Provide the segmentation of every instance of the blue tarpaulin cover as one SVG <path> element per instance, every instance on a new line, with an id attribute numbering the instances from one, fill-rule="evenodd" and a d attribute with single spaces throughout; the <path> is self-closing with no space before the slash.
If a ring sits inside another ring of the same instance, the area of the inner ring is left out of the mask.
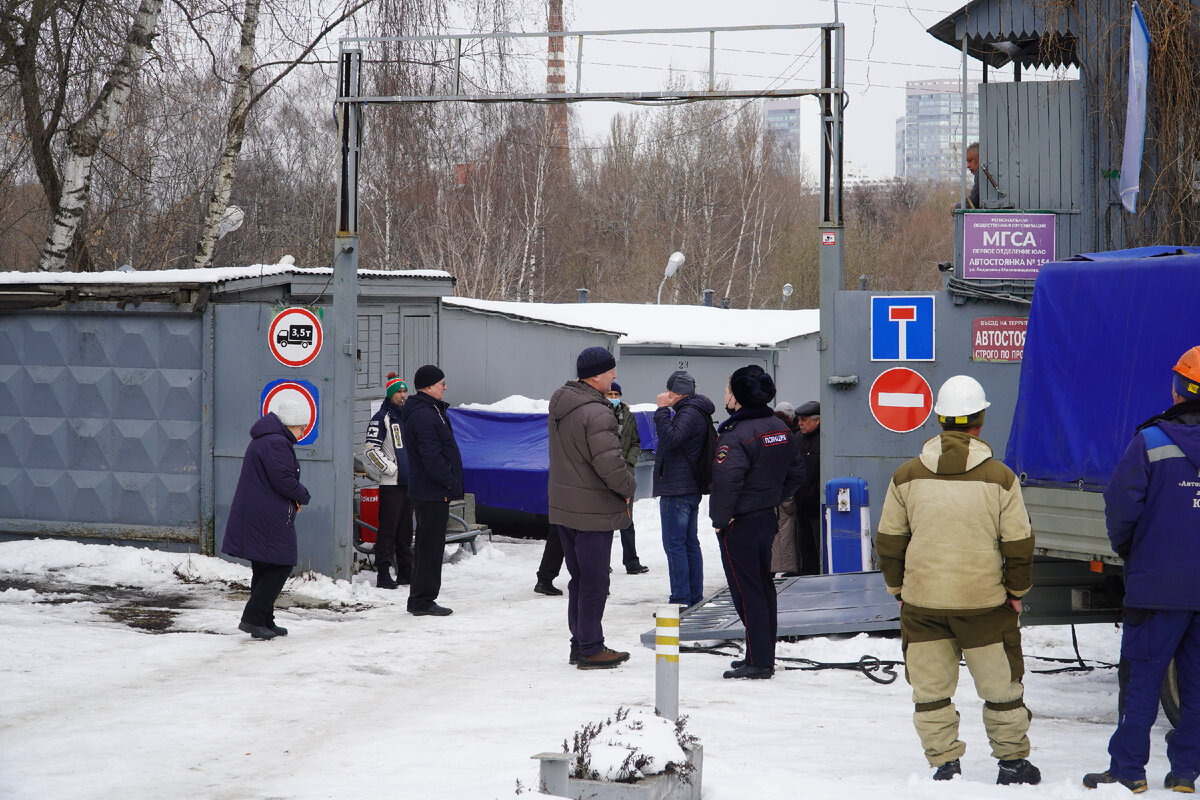
<path id="1" fill-rule="evenodd" d="M 1045 264 L 1035 284 L 1022 365 L 1018 395 L 1005 461 L 1015 472 L 1027 475 L 1027 483 L 1073 485 L 1099 491 L 1105 485 L 1138 424 L 1171 406 L 1171 370 L 1183 351 L 1200 344 L 1200 248 L 1161 247 L 1081 256 L 1072 260 Z"/>
<path id="2" fill-rule="evenodd" d="M 548 513 L 548 426 L 546 414 L 498 412 L 457 408 L 450 408 L 448 412 L 462 457 L 464 470 L 464 490 L 475 495 L 478 504 L 499 508 L 542 514 Z M 651 416 L 650 412 L 637 412 L 639 434 L 646 443 L 646 419 Z M 653 435 L 652 418 L 648 430 Z"/>
<path id="3" fill-rule="evenodd" d="M 544 514 L 548 512 L 548 435 L 546 414 L 507 413 L 451 408 L 448 412 L 462 457 L 464 469 L 464 490 L 475 495 L 476 503 L 494 507 Z"/>

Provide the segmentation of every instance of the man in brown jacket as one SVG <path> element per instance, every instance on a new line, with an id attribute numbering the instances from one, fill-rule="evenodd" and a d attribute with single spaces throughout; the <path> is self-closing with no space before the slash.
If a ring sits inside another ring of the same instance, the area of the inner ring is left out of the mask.
<path id="1" fill-rule="evenodd" d="M 616 418 L 605 396 L 615 376 L 615 359 L 606 348 L 588 347 L 577 358 L 578 381 L 570 381 L 554 393 L 549 404 L 549 521 L 560 537 L 570 579 L 568 585 L 568 623 L 571 635 L 570 662 L 580 669 L 614 668 L 629 658 L 629 653 L 606 648 L 601 624 L 609 587 L 609 565 L 614 530 L 625 528 L 631 521 L 631 502 L 637 485 L 622 455 Z"/>
<path id="2" fill-rule="evenodd" d="M 967 747 L 958 738 L 959 715 L 951 701 L 957 685 L 960 657 L 964 658 L 984 705 L 982 715 L 994 758 L 999 760 L 998 784 L 1037 784 L 1041 772 L 1026 759 L 1031 749 L 1027 733 L 1032 715 L 1023 702 L 1023 661 L 1019 625 L 1022 598 L 1031 587 L 1034 539 L 1018 480 L 979 436 L 988 402 L 978 381 L 962 375 L 950 378 L 939 391 L 934 410 L 944 432 L 925 442 L 920 456 L 905 463 L 893 474 L 883 506 L 876 539 L 877 558 L 888 590 L 901 602 L 900 619 L 907 678 L 913 689 L 915 727 L 936 780 L 949 780 L 961 773 L 960 759 Z"/>

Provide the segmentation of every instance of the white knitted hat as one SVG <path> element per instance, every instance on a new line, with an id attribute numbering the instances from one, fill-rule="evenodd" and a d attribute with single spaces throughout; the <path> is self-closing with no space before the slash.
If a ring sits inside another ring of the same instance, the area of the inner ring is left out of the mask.
<path id="1" fill-rule="evenodd" d="M 294 397 L 290 397 L 285 394 L 272 399 L 268 410 L 275 415 L 285 427 L 307 426 L 310 420 L 310 411 L 307 404 Z"/>

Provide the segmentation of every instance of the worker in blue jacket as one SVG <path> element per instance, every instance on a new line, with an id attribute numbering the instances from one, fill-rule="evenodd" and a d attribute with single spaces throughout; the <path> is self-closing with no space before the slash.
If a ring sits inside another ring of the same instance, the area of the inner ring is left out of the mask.
<path id="1" fill-rule="evenodd" d="M 777 623 L 777 600 L 771 565 L 771 548 L 777 529 L 776 507 L 798 490 L 805 478 L 804 457 L 786 424 L 775 416 L 768 404 L 776 395 L 772 377 L 756 364 L 735 370 L 725 390 L 726 411 L 732 415 L 719 426 L 709 511 L 716 534 L 730 593 L 746 634 L 746 656 L 731 663 L 732 669 L 723 673 L 725 679 L 763 679 L 773 677 Z"/>
<path id="2" fill-rule="evenodd" d="M 1108 534 L 1114 551 L 1124 559 L 1125 604 L 1120 666 L 1125 702 L 1109 744 L 1110 766 L 1105 772 L 1086 774 L 1082 782 L 1089 788 L 1116 782 L 1136 793 L 1147 791 L 1145 766 L 1149 758 L 1151 728 L 1156 720 L 1162 683 L 1171 660 L 1176 663 L 1181 701 L 1181 721 L 1166 745 L 1170 769 L 1164 780 L 1164 788 L 1192 793 L 1200 770 L 1200 581 L 1196 581 L 1200 570 L 1200 346 L 1185 352 L 1174 368 L 1172 394 L 1175 405 L 1141 425 L 1121 458 L 1104 493 Z"/>

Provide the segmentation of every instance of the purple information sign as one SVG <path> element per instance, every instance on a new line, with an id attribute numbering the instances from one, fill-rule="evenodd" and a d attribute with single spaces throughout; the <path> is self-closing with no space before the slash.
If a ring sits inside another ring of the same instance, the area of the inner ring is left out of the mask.
<path id="1" fill-rule="evenodd" d="M 1034 280 L 1043 264 L 1055 259 L 1055 215 L 1051 213 L 969 213 L 963 215 L 963 279 Z"/>

